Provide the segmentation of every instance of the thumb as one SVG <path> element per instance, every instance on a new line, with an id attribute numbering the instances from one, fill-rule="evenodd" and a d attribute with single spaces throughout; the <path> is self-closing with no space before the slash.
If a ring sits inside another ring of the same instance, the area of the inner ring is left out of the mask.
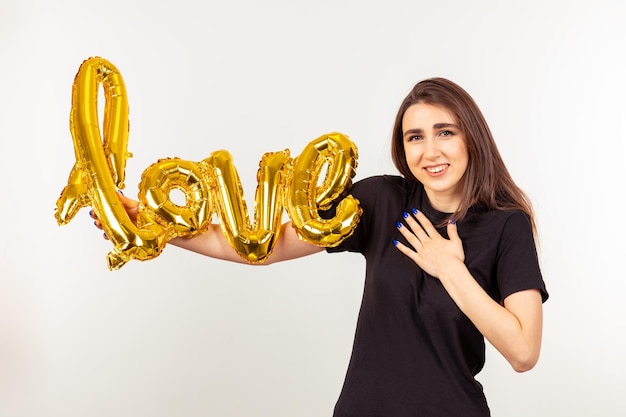
<path id="1" fill-rule="evenodd" d="M 452 218 L 448 221 L 447 230 L 449 239 L 456 242 L 460 241 L 460 236 L 459 238 L 458 231 L 456 221 Z"/>
<path id="2" fill-rule="evenodd" d="M 138 201 L 131 199 L 127 197 L 120 191 L 118 191 L 118 195 L 120 200 L 124 206 L 126 210 L 132 209 L 130 210 L 135 209 L 138 207 L 139 203 Z"/>
<path id="3" fill-rule="evenodd" d="M 125 210 L 133 223 L 136 223 L 139 211 L 139 201 L 131 199 L 123 195 L 122 191 L 118 191 L 118 196 Z"/>

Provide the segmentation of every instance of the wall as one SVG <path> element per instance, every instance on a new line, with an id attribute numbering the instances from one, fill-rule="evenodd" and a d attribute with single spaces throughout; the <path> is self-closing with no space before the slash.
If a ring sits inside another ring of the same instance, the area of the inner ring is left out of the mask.
<path id="1" fill-rule="evenodd" d="M 0 4 L 0 140 L 2 237 L 0 245 L 0 415 L 8 417 L 189 416 L 330 417 L 347 366 L 363 283 L 363 263 L 359 255 L 319 255 L 262 268 L 223 263 L 168 246 L 159 258 L 145 262 L 133 261 L 114 273 L 107 270 L 104 256 L 111 249 L 84 210 L 67 226 L 58 227 L 52 213 L 74 161 L 68 118 L 73 77 L 84 59 L 98 54 L 119 67 L 128 88 L 131 126 L 126 194 L 134 197 L 142 171 L 159 158 L 176 156 L 196 161 L 221 148 L 232 152 L 248 200 L 252 202 L 258 165 L 262 153 L 289 148 L 294 155 L 319 135 L 336 130 L 348 134 L 360 149 L 357 177 L 394 172 L 388 153 L 391 126 L 399 102 L 418 79 L 444 75 L 464 86 L 482 107 L 512 175 L 534 200 L 540 229 L 542 266 L 551 297 L 545 308 L 545 334 L 541 360 L 532 372 L 517 375 L 492 348 L 488 348 L 488 364 L 480 376 L 495 416 L 614 416 L 622 412 L 625 336 L 622 199 L 626 143 L 623 131 L 625 5 L 617 1 L 389 1 L 373 4 L 349 0 L 305 2 L 240 0 L 234 1 L 4 1 Z"/>

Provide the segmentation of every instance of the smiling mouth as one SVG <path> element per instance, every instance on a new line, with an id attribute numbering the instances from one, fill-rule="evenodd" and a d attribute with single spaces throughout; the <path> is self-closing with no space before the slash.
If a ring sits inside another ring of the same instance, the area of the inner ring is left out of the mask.
<path id="1" fill-rule="evenodd" d="M 437 165 L 439 166 L 425 167 L 425 168 L 427 172 L 434 174 L 439 173 L 446 169 L 449 166 L 447 165 Z"/>

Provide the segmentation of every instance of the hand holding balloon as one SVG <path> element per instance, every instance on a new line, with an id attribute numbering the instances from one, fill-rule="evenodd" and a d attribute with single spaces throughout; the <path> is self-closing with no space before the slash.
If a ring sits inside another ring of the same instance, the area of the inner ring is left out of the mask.
<path id="1" fill-rule="evenodd" d="M 121 202 L 125 210 L 132 222 L 136 225 L 137 218 L 139 211 L 139 202 L 124 196 L 122 192 L 118 190 L 118 195 Z M 94 224 L 98 229 L 103 230 L 102 222 L 99 219 L 93 210 L 90 210 L 89 214 L 92 219 L 94 219 Z M 103 237 L 108 240 L 106 233 L 104 233 Z"/>

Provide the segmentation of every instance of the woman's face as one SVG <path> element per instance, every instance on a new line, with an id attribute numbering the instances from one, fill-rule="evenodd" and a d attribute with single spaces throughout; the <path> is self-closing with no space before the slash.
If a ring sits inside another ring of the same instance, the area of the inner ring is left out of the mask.
<path id="1" fill-rule="evenodd" d="M 403 141 L 407 164 L 412 174 L 424 185 L 426 193 L 433 207 L 439 211 L 451 213 L 457 209 L 461 201 L 464 175 L 468 166 L 469 156 L 464 135 L 461 131 L 454 116 L 444 108 L 424 103 L 419 103 L 411 106 L 406 110 L 402 121 Z"/>

